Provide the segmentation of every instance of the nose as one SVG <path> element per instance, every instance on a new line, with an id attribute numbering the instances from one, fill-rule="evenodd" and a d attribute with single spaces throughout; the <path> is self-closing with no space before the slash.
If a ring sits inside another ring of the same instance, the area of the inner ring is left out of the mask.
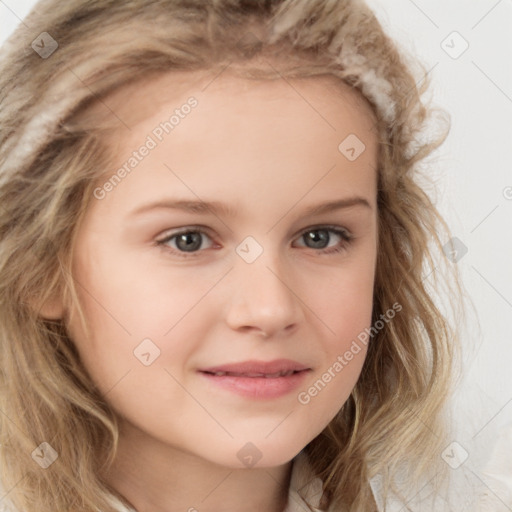
<path id="1" fill-rule="evenodd" d="M 261 334 L 271 337 L 289 334 L 297 329 L 303 318 L 303 311 L 297 290 L 294 290 L 294 284 L 289 270 L 285 270 L 285 262 L 280 262 L 277 257 L 265 256 L 265 251 L 254 263 L 247 263 L 241 259 L 237 260 L 230 277 L 231 294 L 228 301 L 228 310 L 226 316 L 226 322 L 230 328 L 239 332 Z"/>

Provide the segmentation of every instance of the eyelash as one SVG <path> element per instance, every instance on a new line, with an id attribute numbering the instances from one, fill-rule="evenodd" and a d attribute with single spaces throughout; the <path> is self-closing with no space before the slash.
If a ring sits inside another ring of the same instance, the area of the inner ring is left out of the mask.
<path id="1" fill-rule="evenodd" d="M 323 249 L 316 249 L 305 246 L 301 246 L 321 254 L 336 254 L 346 250 L 354 238 L 348 231 L 335 226 L 322 225 L 320 226 L 314 226 L 302 231 L 297 239 L 299 239 L 309 232 L 316 231 L 328 231 L 329 233 L 333 233 L 341 238 L 339 245 L 333 248 Z M 205 235 L 213 241 L 212 239 L 205 230 L 199 227 L 190 226 L 155 242 L 158 247 L 167 252 L 169 252 L 180 257 L 189 258 L 199 256 L 205 249 L 200 249 L 196 251 L 189 252 L 176 250 L 168 246 L 167 243 L 172 240 L 181 235 L 189 233 L 197 233 Z"/>

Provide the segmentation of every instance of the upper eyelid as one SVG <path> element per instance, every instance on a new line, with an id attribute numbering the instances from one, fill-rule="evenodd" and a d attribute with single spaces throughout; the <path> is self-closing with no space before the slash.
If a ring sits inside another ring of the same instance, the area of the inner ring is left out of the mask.
<path id="1" fill-rule="evenodd" d="M 195 226 L 186 226 L 182 228 L 177 228 L 174 230 L 165 231 L 162 235 L 159 235 L 156 239 L 157 242 L 165 241 L 170 239 L 181 234 L 192 232 L 199 232 L 208 236 L 213 240 L 213 236 L 209 233 L 210 230 L 204 227 L 199 226 Z"/>
<path id="2" fill-rule="evenodd" d="M 344 234 L 348 238 L 352 238 L 353 236 L 351 232 L 346 228 L 340 226 L 326 225 L 315 225 L 317 226 L 312 226 L 305 229 L 300 230 L 295 236 L 295 238 L 304 234 L 310 231 L 320 230 L 324 230 Z"/>

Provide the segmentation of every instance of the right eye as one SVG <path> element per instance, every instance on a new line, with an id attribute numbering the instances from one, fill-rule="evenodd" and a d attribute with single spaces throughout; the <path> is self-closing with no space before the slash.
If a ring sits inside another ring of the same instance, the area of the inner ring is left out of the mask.
<path id="1" fill-rule="evenodd" d="M 197 229 L 185 229 L 166 236 L 165 238 L 157 240 L 157 245 L 170 250 L 174 253 L 186 257 L 188 253 L 197 253 L 200 249 L 211 248 L 213 242 L 209 236 L 204 231 Z M 210 247 L 204 247 L 205 243 L 205 236 L 210 242 Z"/>

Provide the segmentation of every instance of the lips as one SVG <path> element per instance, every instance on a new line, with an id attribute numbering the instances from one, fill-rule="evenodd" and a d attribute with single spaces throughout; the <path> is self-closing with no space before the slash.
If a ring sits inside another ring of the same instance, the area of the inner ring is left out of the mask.
<path id="1" fill-rule="evenodd" d="M 247 361 L 239 363 L 235 363 L 201 369 L 200 371 L 206 373 L 218 376 L 231 376 L 261 378 L 275 378 L 292 375 L 294 373 L 309 370 L 310 368 L 295 361 L 287 359 L 281 359 L 268 362 L 256 361 Z"/>
<path id="2" fill-rule="evenodd" d="M 288 395 L 298 388 L 312 369 L 295 361 L 284 359 L 280 359 L 268 362 L 256 361 L 248 361 L 206 368 L 199 370 L 200 375 L 208 382 L 209 388 L 223 389 L 229 393 L 256 400 L 265 400 L 274 399 Z"/>

